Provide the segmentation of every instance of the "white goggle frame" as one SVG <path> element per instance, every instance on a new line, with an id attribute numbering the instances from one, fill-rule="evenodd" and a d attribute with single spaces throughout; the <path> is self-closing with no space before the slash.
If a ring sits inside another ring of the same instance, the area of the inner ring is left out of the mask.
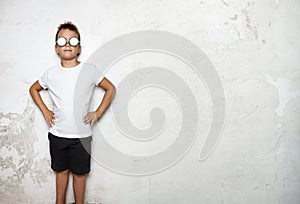
<path id="1" fill-rule="evenodd" d="M 66 46 L 68 44 L 71 46 L 75 47 L 80 44 L 80 42 L 77 37 L 74 36 L 72 37 L 68 40 L 64 37 L 59 37 L 56 42 L 56 46 L 57 45 L 60 47 Z"/>

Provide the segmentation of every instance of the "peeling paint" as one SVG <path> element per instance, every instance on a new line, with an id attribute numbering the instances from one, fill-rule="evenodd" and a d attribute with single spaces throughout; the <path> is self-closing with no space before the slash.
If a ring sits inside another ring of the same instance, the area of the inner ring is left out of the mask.
<path id="1" fill-rule="evenodd" d="M 5 199 L 9 201 L 13 200 L 17 192 L 20 197 L 24 192 L 25 185 L 23 182 L 25 175 L 29 174 L 33 182 L 38 185 L 47 182 L 47 175 L 49 175 L 49 170 L 45 172 L 45 164 L 49 165 L 46 159 L 35 160 L 36 155 L 33 144 L 36 142 L 36 137 L 34 129 L 34 107 L 27 102 L 27 106 L 22 114 L 10 113 L 0 113 L 0 154 L 1 173 L 0 182 L 0 195 L 5 195 Z"/>
<path id="2" fill-rule="evenodd" d="M 283 115 L 285 107 L 286 107 L 289 101 L 295 97 L 300 96 L 300 90 L 295 90 L 292 85 L 291 80 L 285 78 L 279 77 L 276 79 L 275 79 L 271 76 L 268 74 L 266 74 L 266 77 L 267 81 L 278 89 L 278 96 L 279 104 L 276 110 L 275 111 L 277 115 L 281 117 Z"/>

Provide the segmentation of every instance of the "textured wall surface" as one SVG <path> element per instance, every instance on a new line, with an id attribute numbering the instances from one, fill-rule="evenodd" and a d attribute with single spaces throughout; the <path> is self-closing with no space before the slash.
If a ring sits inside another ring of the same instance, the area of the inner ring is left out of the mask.
<path id="1" fill-rule="evenodd" d="M 158 168 L 160 164 L 156 163 L 151 173 L 144 171 L 147 165 L 153 164 L 146 157 L 171 148 L 178 135 L 183 122 L 182 112 L 189 108 L 181 105 L 173 91 L 167 91 L 156 83 L 133 92 L 129 101 L 122 106 L 135 128 L 146 129 L 162 118 L 150 117 L 151 110 L 157 106 L 164 111 L 163 128 L 157 137 L 147 141 L 133 140 L 116 126 L 123 120 L 112 114 L 112 105 L 97 126 L 101 133 L 101 137 L 124 155 L 144 155 L 143 159 L 128 164 L 120 158 L 101 152 L 100 145 L 95 143 L 94 150 L 99 150 L 110 163 L 105 165 L 95 153 L 92 163 L 92 170 L 87 183 L 86 202 L 91 203 L 113 204 L 206 203 L 300 203 L 300 40 L 300 2 L 296 0 L 189 0 L 135 1 L 131 0 L 95 1 L 16 1 L 0 0 L 0 91 L 1 95 L 0 110 L 0 203 L 54 203 L 55 193 L 55 175 L 50 168 L 50 160 L 47 133 L 48 128 L 39 109 L 35 106 L 28 92 L 29 86 L 49 67 L 59 62 L 54 50 L 54 36 L 58 25 L 66 20 L 71 20 L 78 26 L 82 36 L 82 53 L 79 60 L 86 61 L 105 43 L 122 35 L 145 30 L 166 31 L 183 37 L 198 46 L 216 69 L 224 91 L 225 101 L 225 122 L 217 144 L 207 158 L 200 159 L 199 155 L 209 131 L 215 106 L 211 101 L 211 94 L 202 78 L 185 63 L 171 55 L 155 52 L 138 52 L 120 60 L 105 71 L 105 76 L 121 90 L 121 81 L 131 73 L 145 67 L 153 66 L 162 67 L 177 74 L 191 91 L 198 109 L 193 114 L 199 123 L 193 142 L 176 163 L 167 161 L 171 156 L 162 159 L 165 168 Z M 92 105 L 97 105 L 103 95 L 103 90 L 96 90 Z M 42 97 L 51 108 L 51 101 L 47 92 L 43 90 Z M 67 197 L 68 203 L 74 200 L 70 182 Z M 118 91 L 114 103 L 122 105 Z M 126 172 L 121 170 L 126 164 L 131 168 Z M 141 171 L 139 175 L 134 174 L 135 169 Z M 166 82 L 171 81 L 166 73 Z M 122 41 L 118 44 L 122 50 Z"/>

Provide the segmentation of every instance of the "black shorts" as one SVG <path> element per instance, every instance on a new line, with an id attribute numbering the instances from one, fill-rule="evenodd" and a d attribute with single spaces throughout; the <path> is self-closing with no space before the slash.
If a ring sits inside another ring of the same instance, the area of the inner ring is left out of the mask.
<path id="1" fill-rule="evenodd" d="M 51 168 L 55 171 L 59 172 L 60 171 L 69 170 L 73 173 L 79 175 L 86 174 L 90 172 L 91 147 L 91 143 L 92 137 L 80 138 L 64 138 L 56 136 L 49 132 L 48 135 L 50 147 L 51 164 Z"/>

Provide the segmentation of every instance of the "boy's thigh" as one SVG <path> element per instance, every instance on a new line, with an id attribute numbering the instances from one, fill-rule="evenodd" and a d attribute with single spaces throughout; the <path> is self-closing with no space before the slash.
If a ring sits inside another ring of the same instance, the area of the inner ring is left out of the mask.
<path id="1" fill-rule="evenodd" d="M 78 139 L 77 142 L 71 145 L 69 151 L 69 160 L 68 167 L 71 172 L 78 175 L 82 175 L 86 174 L 90 172 L 91 148 L 91 142 L 92 138 L 90 135 L 90 137 Z"/>
<path id="2" fill-rule="evenodd" d="M 55 171 L 63 171 L 68 169 L 68 151 L 67 145 L 65 139 L 60 137 L 56 136 L 49 132 L 48 134 L 49 144 L 50 153 L 51 159 L 51 168 Z"/>

